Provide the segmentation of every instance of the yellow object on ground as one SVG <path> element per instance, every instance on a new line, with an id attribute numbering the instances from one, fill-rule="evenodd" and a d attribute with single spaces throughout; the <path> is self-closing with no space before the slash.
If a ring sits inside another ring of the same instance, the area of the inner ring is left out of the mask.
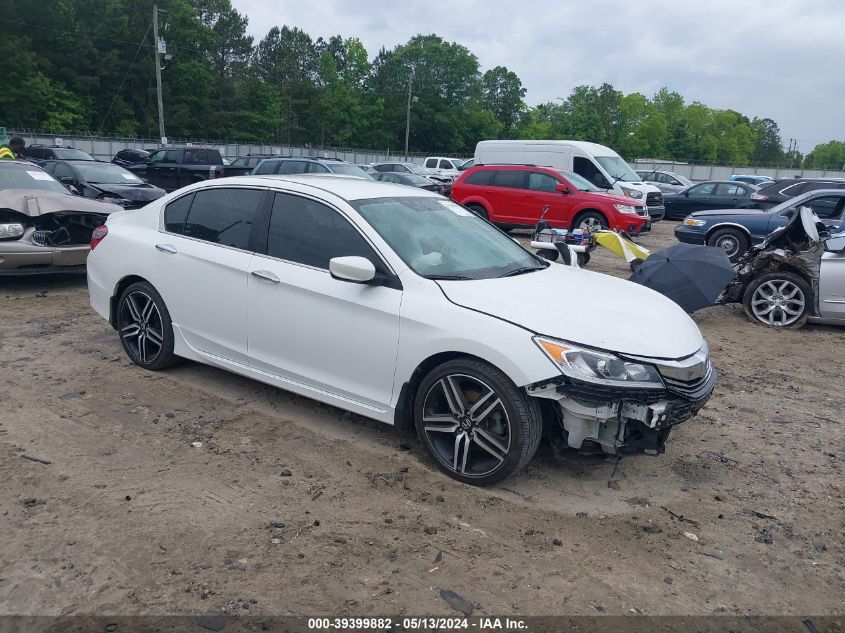
<path id="1" fill-rule="evenodd" d="M 607 230 L 595 232 L 596 243 L 607 249 L 629 263 L 638 259 L 644 261 L 651 252 L 647 249 L 640 246 L 616 232 Z"/>

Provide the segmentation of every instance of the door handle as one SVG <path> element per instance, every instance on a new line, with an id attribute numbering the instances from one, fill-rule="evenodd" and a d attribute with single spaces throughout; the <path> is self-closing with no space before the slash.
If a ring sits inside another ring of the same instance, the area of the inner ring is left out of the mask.
<path id="1" fill-rule="evenodd" d="M 280 283 L 279 277 L 269 271 L 257 270 L 251 272 L 252 275 L 260 279 L 271 283 L 276 284 Z"/>
<path id="2" fill-rule="evenodd" d="M 155 244 L 155 248 L 160 251 L 172 254 L 177 254 L 177 249 L 173 246 L 169 244 Z"/>

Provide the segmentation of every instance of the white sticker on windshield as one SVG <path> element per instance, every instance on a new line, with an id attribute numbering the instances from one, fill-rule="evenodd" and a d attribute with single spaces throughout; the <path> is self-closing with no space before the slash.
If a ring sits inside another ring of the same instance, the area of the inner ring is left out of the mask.
<path id="1" fill-rule="evenodd" d="M 33 179 L 50 181 L 54 179 L 48 174 L 44 172 L 36 171 L 31 171 L 27 170 L 27 172 Z"/>
<path id="2" fill-rule="evenodd" d="M 458 215 L 465 216 L 471 216 L 474 214 L 472 212 L 449 200 L 440 200 L 440 204 L 447 208 L 449 210 Z"/>
<path id="3" fill-rule="evenodd" d="M 127 180 L 131 180 L 134 181 L 139 179 L 135 176 L 136 175 L 131 174 L 121 174 L 122 177 Z"/>

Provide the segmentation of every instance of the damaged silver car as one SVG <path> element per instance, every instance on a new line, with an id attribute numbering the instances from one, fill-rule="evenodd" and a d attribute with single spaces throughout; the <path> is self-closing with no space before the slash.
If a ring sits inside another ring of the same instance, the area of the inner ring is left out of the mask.
<path id="1" fill-rule="evenodd" d="M 116 205 L 88 199 L 70 194 L 63 185 L 39 167 L 24 161 L 0 161 L 0 275 L 14 275 L 61 272 L 84 272 L 93 232 L 96 227 L 103 225 L 110 214 L 122 209 Z"/>
<path id="2" fill-rule="evenodd" d="M 845 325 L 845 233 L 831 236 L 824 225 L 809 207 L 801 207 L 785 226 L 774 231 L 759 245 L 749 250 L 737 263 L 737 279 L 727 287 L 720 303 L 742 303 L 746 316 L 753 322 L 774 327 L 798 329 L 809 321 L 813 322 Z"/>

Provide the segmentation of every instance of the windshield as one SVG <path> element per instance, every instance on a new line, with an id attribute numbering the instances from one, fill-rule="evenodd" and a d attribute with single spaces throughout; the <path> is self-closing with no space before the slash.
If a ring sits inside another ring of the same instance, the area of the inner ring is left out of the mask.
<path id="1" fill-rule="evenodd" d="M 809 193 L 797 196 L 779 204 L 767 210 L 766 213 L 777 215 L 790 208 L 799 208 L 803 202 L 814 196 L 808 192 Z"/>
<path id="2" fill-rule="evenodd" d="M 49 174 L 35 166 L 16 166 L 18 165 L 0 168 L 0 190 L 5 189 L 36 189 L 58 193 L 70 194 L 66 188 Z"/>
<path id="3" fill-rule="evenodd" d="M 75 167 L 80 174 L 83 180 L 90 183 L 111 184 L 119 184 L 136 185 L 142 182 L 140 178 L 122 167 L 113 164 L 105 163 L 93 163 L 88 165 L 76 164 Z"/>
<path id="4" fill-rule="evenodd" d="M 560 170 L 559 173 L 574 187 L 581 191 L 602 191 L 586 179 L 579 175 L 573 172 Z"/>
<path id="5" fill-rule="evenodd" d="M 506 235 L 465 208 L 450 200 L 430 198 L 397 197 L 359 200 L 350 202 L 408 266 L 421 276 L 434 279 L 489 279 L 513 273 L 544 268 L 549 264 L 528 252 Z"/>
<path id="6" fill-rule="evenodd" d="M 620 156 L 596 156 L 595 158 L 608 174 L 613 182 L 615 180 L 630 182 L 637 182 L 642 180 Z"/>
<path id="7" fill-rule="evenodd" d="M 55 159 L 62 160 L 85 160 L 92 161 L 95 159 L 82 150 L 74 149 L 52 149 Z"/>
<path id="8" fill-rule="evenodd" d="M 423 176 L 431 175 L 435 172 L 429 169 L 419 165 L 410 163 L 403 164 L 413 173 Z"/>
<path id="9" fill-rule="evenodd" d="M 365 171 L 354 165 L 341 163 L 337 164 L 331 163 L 330 166 L 332 172 L 338 174 L 346 175 L 366 179 L 372 179 Z"/>
<path id="10" fill-rule="evenodd" d="M 417 186 L 419 187 L 424 186 L 431 186 L 432 182 L 426 178 L 413 174 L 403 174 L 399 181 L 403 184 L 407 184 Z"/>

